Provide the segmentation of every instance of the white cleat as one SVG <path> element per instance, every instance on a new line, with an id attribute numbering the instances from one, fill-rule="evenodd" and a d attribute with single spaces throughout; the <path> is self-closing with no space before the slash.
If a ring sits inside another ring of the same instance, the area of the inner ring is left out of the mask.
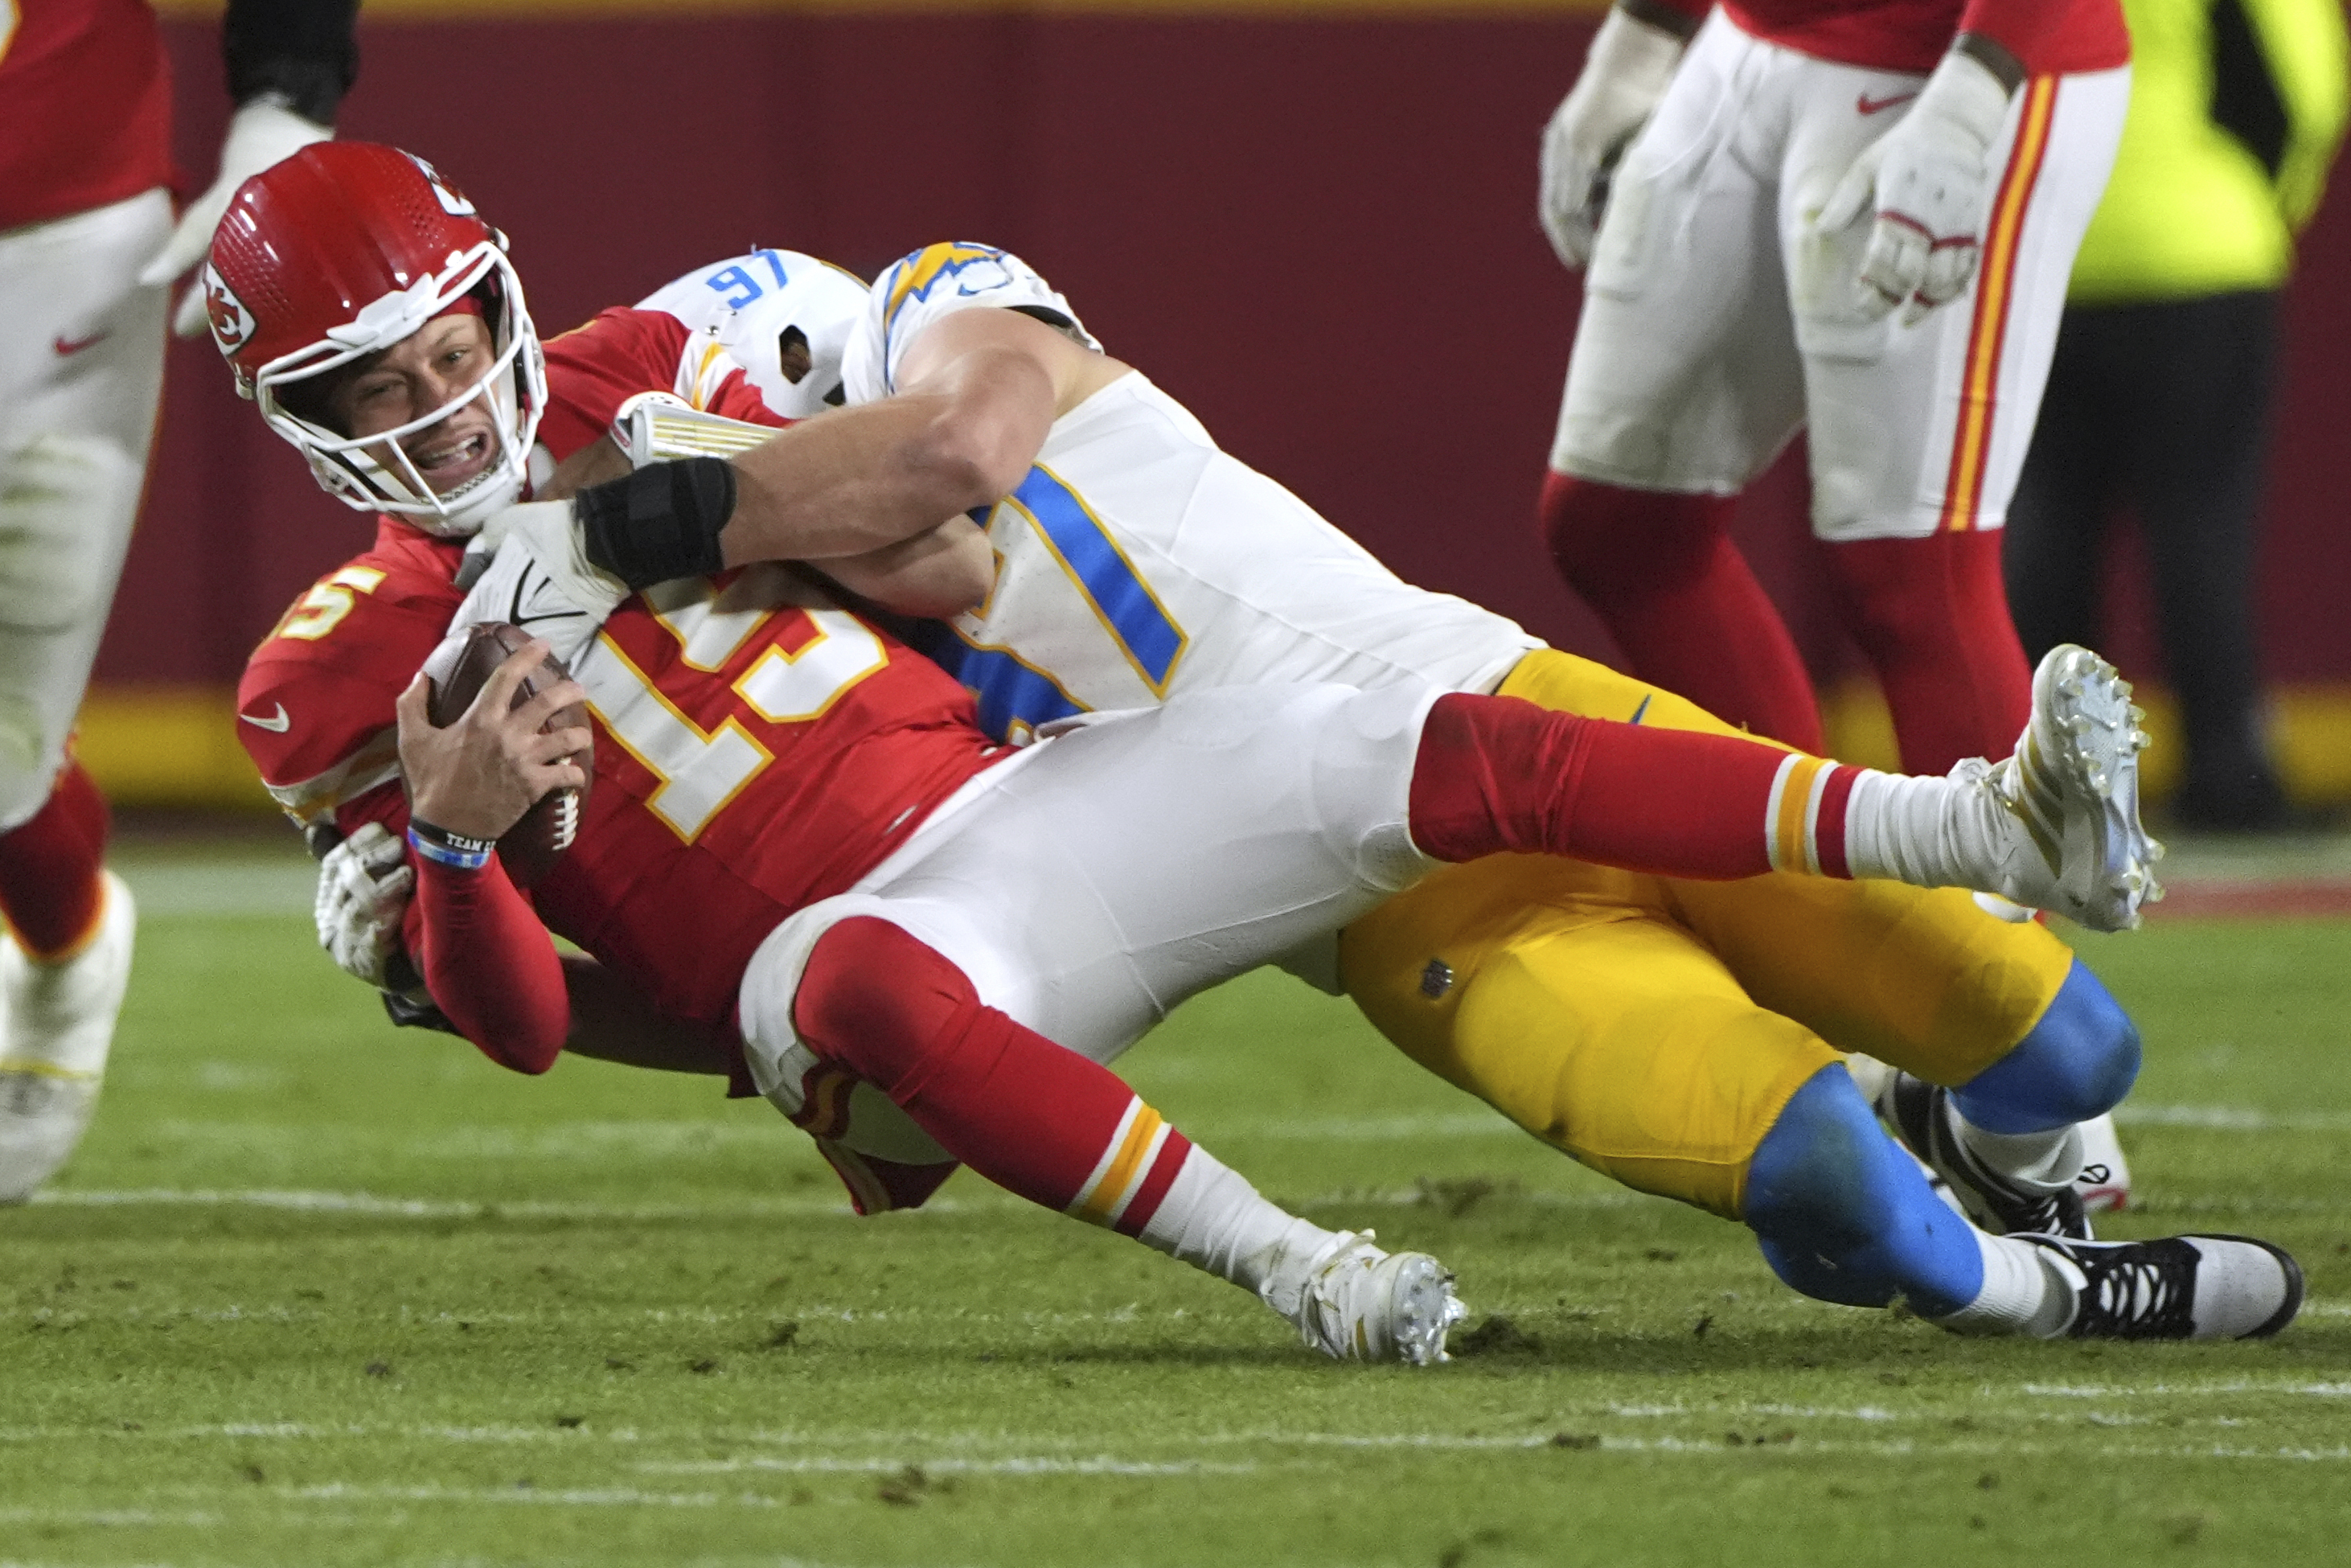
<path id="1" fill-rule="evenodd" d="M 0 990 L 6 1006 L 5 1045 L 0 1045 L 0 1204 L 26 1201 L 70 1156 L 90 1123 L 129 977 L 135 933 L 135 906 L 128 887 L 110 871 L 104 873 L 105 901 L 97 932 L 78 953 L 55 965 L 35 962 L 11 939 L 0 938 Z"/>
<path id="2" fill-rule="evenodd" d="M 1417 1252 L 1388 1254 L 1374 1245 L 1374 1231 L 1340 1233 L 1330 1254 L 1312 1264 L 1295 1322 L 1306 1344 L 1335 1359 L 1428 1365 L 1447 1361 L 1446 1340 L 1450 1328 L 1467 1315 L 1467 1309 L 1453 1292 L 1454 1275 L 1431 1256 Z"/>
<path id="3" fill-rule="evenodd" d="M 2099 1242 L 2030 1235 L 2018 1238 L 2040 1249 L 2044 1264 L 2073 1295 L 2074 1312 L 2062 1333 L 2075 1338 L 2133 1340 L 2249 1339 L 2272 1337 L 2294 1321 L 2304 1299 L 2304 1276 L 2295 1260 L 2281 1248 L 2255 1239 L 2224 1234 L 2197 1234 L 2138 1242 Z"/>
<path id="4" fill-rule="evenodd" d="M 1993 767 L 1970 758 L 1954 769 L 1953 778 L 1976 786 L 1972 806 L 1985 832 L 1967 835 L 1983 847 L 1985 880 L 1995 892 L 2021 905 L 2056 911 L 2094 930 L 2116 931 L 2137 926 L 2142 904 L 2162 897 L 2152 869 L 2163 848 L 2143 830 L 2138 810 L 2138 756 L 2148 739 L 2137 727 L 2143 714 L 2128 701 L 2132 690 L 2109 664 L 2087 650 L 2068 643 L 2050 650 L 2034 674 L 2032 717 L 2012 756 Z"/>

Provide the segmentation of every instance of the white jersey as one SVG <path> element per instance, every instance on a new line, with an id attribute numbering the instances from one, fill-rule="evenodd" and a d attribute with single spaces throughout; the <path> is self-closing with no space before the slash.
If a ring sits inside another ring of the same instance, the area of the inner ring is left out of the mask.
<path id="1" fill-rule="evenodd" d="M 1510 622 L 1456 598 L 1410 587 L 1282 486 L 1220 451 L 1197 420 L 1139 373 L 1124 376 L 1056 421 L 1028 478 L 982 519 L 1000 559 L 996 586 L 981 607 L 917 642 L 977 694 L 984 729 L 1019 741 L 1043 724 L 1080 713 L 1150 706 L 1179 690 L 1217 685 L 1326 681 L 1367 690 L 1406 682 L 1445 689 L 1488 690 L 1538 641 Z M 891 394 L 905 348 L 925 327 L 958 308 L 1012 308 L 1034 315 L 1096 349 L 1066 300 L 1017 257 L 984 246 L 942 243 L 901 259 L 873 285 L 844 353 L 841 384 L 852 405 Z"/>

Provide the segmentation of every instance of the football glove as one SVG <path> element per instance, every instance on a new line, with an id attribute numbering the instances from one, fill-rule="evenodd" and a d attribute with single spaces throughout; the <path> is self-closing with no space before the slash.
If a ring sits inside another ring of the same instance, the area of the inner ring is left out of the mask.
<path id="1" fill-rule="evenodd" d="M 465 631 L 476 622 L 505 621 L 548 639 L 556 657 L 568 666 L 574 664 L 604 620 L 630 592 L 624 583 L 589 562 L 571 500 L 522 503 L 493 515 L 469 545 L 456 580 L 470 592 L 452 624 L 451 643 L 462 643 Z M 427 670 L 437 680 L 446 677 L 428 662 Z"/>
<path id="2" fill-rule="evenodd" d="M 1667 87 L 1686 45 L 1683 37 L 1612 6 L 1599 28 L 1581 75 L 1545 128 L 1541 145 L 1538 217 L 1556 253 L 1569 269 L 1580 269 L 1589 261 L 1604 209 L 1609 176 L 1626 145 L 1644 124 Z"/>
<path id="3" fill-rule="evenodd" d="M 1991 69 L 1956 48 L 1944 57 L 1903 119 L 1859 156 L 1839 182 L 1815 221 L 1824 232 L 1842 230 L 1874 210 L 1875 219 L 1857 277 L 1857 302 L 1864 316 L 1875 320 L 1901 304 L 1903 325 L 1912 325 L 1964 290 L 1976 270 L 1994 171 L 1990 158 L 2005 119 L 2010 92 Z"/>
<path id="4" fill-rule="evenodd" d="M 402 926 L 413 890 L 413 871 L 407 862 L 405 845 L 379 823 L 371 822 L 327 850 L 320 859 L 314 913 L 319 944 L 345 973 L 380 988 L 386 988 L 388 967 L 402 950 Z"/>
<path id="5" fill-rule="evenodd" d="M 205 257 L 219 223 L 238 188 L 247 180 L 307 146 L 333 138 L 332 127 L 319 124 L 266 98 L 246 104 L 233 115 L 222 151 L 218 175 L 212 185 L 187 205 L 162 250 L 139 275 L 140 284 L 150 287 L 166 286 Z M 200 285 L 191 287 L 182 298 L 172 321 L 174 333 L 183 339 L 202 336 L 209 329 L 204 292 Z"/>

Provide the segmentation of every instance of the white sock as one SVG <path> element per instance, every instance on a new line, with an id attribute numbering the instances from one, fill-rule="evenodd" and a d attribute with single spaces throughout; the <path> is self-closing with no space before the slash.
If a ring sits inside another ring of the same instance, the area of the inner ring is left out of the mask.
<path id="1" fill-rule="evenodd" d="M 1976 1334 L 2016 1334 L 2043 1339 L 2057 1337 L 2073 1320 L 2076 1303 L 2074 1284 L 2052 1267 L 2049 1254 L 2028 1243 L 1976 1230 L 1975 1234 L 1983 1263 L 1983 1281 L 1976 1298 L 1956 1312 L 1930 1321 L 1953 1331 Z"/>
<path id="2" fill-rule="evenodd" d="M 1339 1242 L 1340 1236 L 1293 1216 L 1260 1196 L 1249 1181 L 1195 1145 L 1155 1213 L 1138 1235 L 1142 1241 L 1185 1262 L 1251 1291 L 1285 1317 L 1296 1317 L 1311 1266 Z"/>
<path id="3" fill-rule="evenodd" d="M 1962 814 L 1952 810 L 1954 790 L 1964 787 L 1949 779 L 1898 775 L 1861 768 L 1854 781 L 1847 801 L 1844 847 L 1848 869 L 1855 878 L 1885 878 L 1923 887 L 1971 884 L 1964 870 L 1970 862 L 1955 839 Z"/>
<path id="4" fill-rule="evenodd" d="M 1961 1142 L 1984 1164 L 2023 1188 L 2053 1193 L 2070 1186 L 2085 1163 L 2079 1126 L 2070 1124 L 2051 1131 L 2008 1134 L 1989 1132 L 1968 1122 L 1953 1104 L 1953 1121 Z"/>

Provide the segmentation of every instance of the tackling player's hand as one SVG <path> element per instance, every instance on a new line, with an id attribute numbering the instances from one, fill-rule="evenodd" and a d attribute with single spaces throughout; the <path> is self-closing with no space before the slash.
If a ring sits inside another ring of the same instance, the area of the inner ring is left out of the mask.
<path id="1" fill-rule="evenodd" d="M 511 706 L 517 685 L 549 656 L 548 643 L 536 637 L 500 664 L 463 716 L 445 728 L 434 728 L 427 714 L 429 681 L 420 673 L 397 703 L 399 752 L 412 815 L 457 835 L 484 840 L 500 839 L 541 798 L 554 789 L 585 787 L 586 774 L 570 758 L 591 746 L 590 732 L 580 727 L 539 732 L 559 710 L 588 700 L 583 687 L 569 678 L 554 683 L 518 706 Z"/>
<path id="2" fill-rule="evenodd" d="M 385 986 L 387 960 L 401 946 L 402 927 L 413 888 L 413 870 L 407 862 L 405 846 L 380 823 L 369 822 L 326 852 L 320 861 L 314 914 L 319 943 L 344 972 L 381 989 Z"/>
<path id="3" fill-rule="evenodd" d="M 525 554 L 545 577 L 549 586 L 571 607 L 586 612 L 598 623 L 629 594 L 626 585 L 587 560 L 584 537 L 571 499 L 522 502 L 491 515 L 468 544 L 456 580 L 458 587 L 470 591 L 505 550 Z"/>
<path id="4" fill-rule="evenodd" d="M 1857 305 L 1873 320 L 1902 304 L 1906 327 L 1961 293 L 1975 274 L 1993 175 L 1991 154 L 2005 119 L 2010 90 L 1992 71 L 1962 48 L 1946 55 L 1902 120 L 1862 153 L 1837 185 L 1816 220 L 1823 231 L 1840 231 L 1874 211 L 1874 224 L 1857 276 Z"/>
<path id="5" fill-rule="evenodd" d="M 333 130 L 266 100 L 246 104 L 233 115 L 221 154 L 219 174 L 212 185 L 187 205 L 164 246 L 140 274 L 140 284 L 150 287 L 166 286 L 206 256 L 216 227 L 237 190 L 246 181 L 310 144 L 332 139 Z M 199 282 L 183 295 L 172 321 L 175 334 L 185 339 L 204 335 L 208 326 L 204 291 Z"/>
<path id="6" fill-rule="evenodd" d="M 1643 125 L 1667 89 L 1685 47 L 1687 36 L 1612 6 L 1595 36 L 1583 69 L 1544 130 L 1540 158 L 1539 220 L 1563 265 L 1574 270 L 1590 260 L 1605 204 L 1608 178 L 1623 151 Z"/>

